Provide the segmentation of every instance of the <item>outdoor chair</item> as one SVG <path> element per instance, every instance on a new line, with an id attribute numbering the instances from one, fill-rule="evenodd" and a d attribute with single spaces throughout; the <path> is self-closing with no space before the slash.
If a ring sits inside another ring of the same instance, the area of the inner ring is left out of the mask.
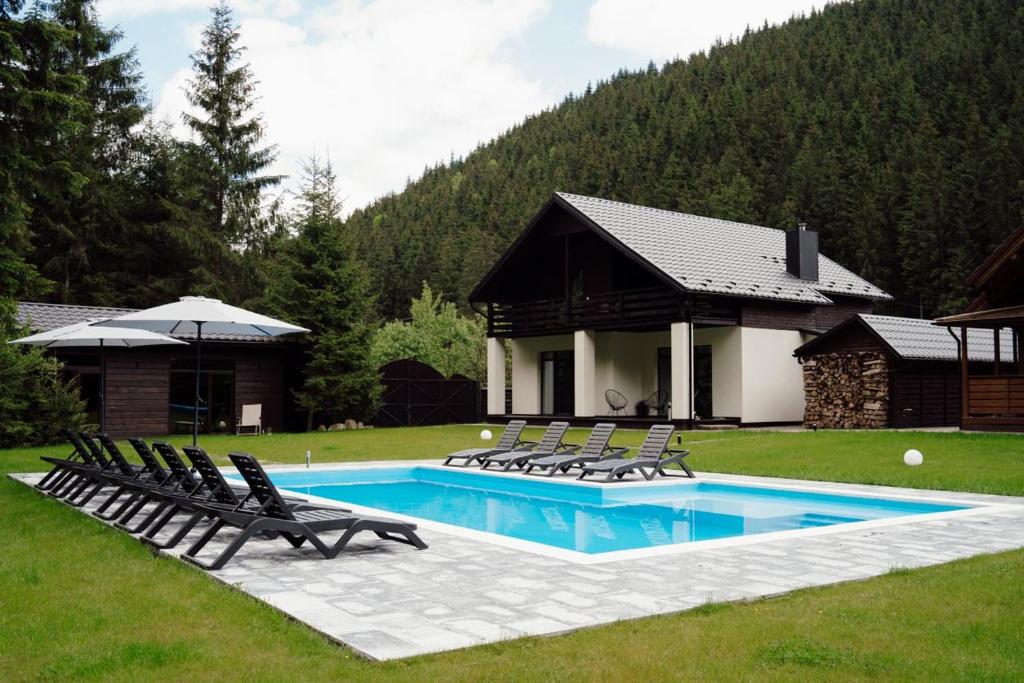
<path id="1" fill-rule="evenodd" d="M 422 550 L 428 547 L 415 533 L 416 525 L 394 520 L 357 516 L 347 511 L 330 508 L 295 509 L 288 505 L 256 459 L 246 453 L 230 453 L 230 458 L 247 483 L 259 507 L 251 510 L 237 509 L 230 510 L 198 505 L 199 509 L 217 519 L 209 529 L 182 555 L 183 559 L 209 570 L 221 569 L 254 535 L 272 532 L 283 537 L 295 548 L 301 547 L 307 540 L 327 559 L 335 558 L 356 534 L 365 531 L 374 532 L 378 538 L 405 543 Z M 195 557 L 226 525 L 241 529 L 241 533 L 228 544 L 212 562 L 204 562 Z M 319 535 L 328 531 L 344 531 L 341 537 L 330 546 Z"/>
<path id="2" fill-rule="evenodd" d="M 669 392 L 664 389 L 659 389 L 649 395 L 644 402 L 652 413 L 657 416 L 662 417 L 667 416 L 667 408 L 669 400 Z"/>
<path id="3" fill-rule="evenodd" d="M 573 467 L 581 467 L 586 464 L 608 458 L 621 457 L 629 449 L 609 447 L 609 441 L 616 428 L 615 423 L 598 423 L 594 427 L 580 451 L 568 451 L 558 453 L 532 460 L 527 465 L 526 474 L 531 474 L 534 469 L 539 469 L 548 476 L 552 476 L 559 471 L 564 473 Z"/>
<path id="4" fill-rule="evenodd" d="M 518 449 L 525 449 L 536 445 L 535 442 L 528 442 L 520 440 L 522 433 L 526 426 L 526 420 L 513 420 L 508 423 L 501 436 L 492 448 L 475 448 L 462 450 L 449 455 L 443 464 L 453 466 L 453 461 L 462 460 L 464 467 L 477 463 L 490 456 L 509 452 Z"/>
<path id="5" fill-rule="evenodd" d="M 174 547 L 205 517 L 210 516 L 204 508 L 212 507 L 235 510 L 242 510 L 255 508 L 252 491 L 246 487 L 230 485 L 202 447 L 184 446 L 182 450 L 202 480 L 200 486 L 188 496 L 172 501 L 172 507 L 150 526 L 141 539 L 152 546 L 161 549 Z M 157 541 L 156 536 L 169 521 L 180 512 L 191 512 L 190 516 L 170 537 L 163 541 Z M 299 498 L 287 497 L 282 500 L 293 509 L 303 509 L 312 507 Z"/>
<path id="6" fill-rule="evenodd" d="M 533 459 L 572 449 L 579 449 L 577 445 L 563 443 L 563 439 L 569 427 L 568 422 L 550 422 L 540 441 L 534 449 L 519 449 L 489 456 L 482 461 L 482 469 L 488 469 L 491 464 L 501 466 L 503 471 L 507 471 L 514 466 L 522 468 Z"/>
<path id="7" fill-rule="evenodd" d="M 663 476 L 683 476 L 694 479 L 694 474 L 684 461 L 689 454 L 689 450 L 674 450 L 667 447 L 674 432 L 673 425 L 656 425 L 651 427 L 635 458 L 615 458 L 584 465 L 578 479 L 582 479 L 591 474 L 606 474 L 605 482 L 610 482 L 617 478 L 621 479 L 625 474 L 638 470 L 647 480 L 651 480 L 659 474 Z M 679 475 L 671 475 L 664 469 L 670 465 L 679 465 L 685 474 Z"/>
<path id="8" fill-rule="evenodd" d="M 41 491 L 60 491 L 65 484 L 81 476 L 80 472 L 87 467 L 94 467 L 92 456 L 80 441 L 73 431 L 65 428 L 61 431 L 72 446 L 72 452 L 66 458 L 59 458 L 51 456 L 41 456 L 41 460 L 52 465 L 52 469 L 34 486 Z"/>
<path id="9" fill-rule="evenodd" d="M 242 414 L 236 421 L 236 435 L 248 434 L 255 435 L 259 435 L 263 433 L 262 422 L 262 404 L 247 404 L 242 406 Z"/>
<path id="10" fill-rule="evenodd" d="M 627 397 L 620 392 L 614 389 L 607 389 L 604 394 L 606 402 L 609 408 L 609 415 L 617 415 L 620 413 L 625 414 L 625 410 L 629 402 Z"/>

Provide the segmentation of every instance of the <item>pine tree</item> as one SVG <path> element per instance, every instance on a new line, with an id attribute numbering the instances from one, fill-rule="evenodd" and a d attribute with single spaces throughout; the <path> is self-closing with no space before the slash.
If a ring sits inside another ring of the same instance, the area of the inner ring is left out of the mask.
<path id="1" fill-rule="evenodd" d="M 56 136 L 41 156 L 49 165 L 66 167 L 77 176 L 77 182 L 51 194 L 35 197 L 31 222 L 37 248 L 33 258 L 44 275 L 57 283 L 55 298 L 64 303 L 115 303 L 118 295 L 105 280 L 105 273 L 123 266 L 117 250 L 124 242 L 123 210 L 126 198 L 123 171 L 132 152 L 133 128 L 144 119 L 147 108 L 135 51 L 116 52 L 122 33 L 102 27 L 96 15 L 93 0 L 63 0 L 39 5 L 52 23 L 62 29 L 68 37 L 48 58 L 49 67 L 63 77 L 83 83 L 82 94 L 88 106 L 79 110 L 75 118 L 76 134 Z"/>
<path id="2" fill-rule="evenodd" d="M 229 243 L 249 249 L 258 249 L 266 235 L 266 224 L 261 219 L 262 192 L 280 182 L 281 176 L 259 175 L 276 160 L 276 146 L 259 146 L 266 133 L 261 115 L 254 113 L 257 83 L 248 64 L 239 63 L 243 52 L 230 7 L 222 0 L 212 10 L 212 19 L 203 32 L 201 47 L 191 57 L 194 74 L 187 92 L 188 100 L 197 110 L 196 114 L 184 113 L 184 122 L 195 135 L 205 163 L 197 171 L 196 182 L 205 189 L 203 198 L 213 232 Z"/>
<path id="3" fill-rule="evenodd" d="M 55 57 L 71 48 L 74 34 L 51 20 L 41 7 L 35 6 L 24 12 L 22 0 L 0 0 L 0 137 L 0 291 L 0 331 L 7 334 L 13 321 L 15 299 L 39 295 L 49 287 L 29 259 L 32 250 L 30 219 L 38 203 L 80 190 L 85 178 L 49 151 L 60 139 L 81 134 L 87 107 L 82 95 L 85 83 L 81 76 L 59 72 L 54 65 Z"/>
<path id="4" fill-rule="evenodd" d="M 315 420 L 368 419 L 375 413 L 380 387 L 376 369 L 370 362 L 369 351 L 373 328 L 372 319 L 374 305 L 368 273 L 354 255 L 351 240 L 343 231 L 336 177 L 329 161 L 323 162 L 314 157 L 304 167 L 304 178 L 297 209 L 291 221 L 293 235 L 280 235 L 267 268 L 265 293 L 257 305 L 313 331 L 303 341 L 307 361 L 301 389 L 294 394 L 298 405 L 307 411 L 307 428 L 311 428 Z"/>

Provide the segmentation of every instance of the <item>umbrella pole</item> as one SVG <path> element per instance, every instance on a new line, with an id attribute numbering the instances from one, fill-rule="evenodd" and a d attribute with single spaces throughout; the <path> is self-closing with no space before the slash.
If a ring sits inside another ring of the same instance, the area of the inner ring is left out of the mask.
<path id="1" fill-rule="evenodd" d="M 202 336 L 202 321 L 196 321 L 197 329 L 196 375 L 196 390 L 193 421 L 193 446 L 197 446 L 198 434 L 198 428 L 201 376 L 201 358 Z"/>
<path id="2" fill-rule="evenodd" d="M 106 388 L 105 346 L 103 338 L 99 340 L 100 352 L 101 385 L 100 390 L 100 433 L 105 432 L 105 410 Z"/>

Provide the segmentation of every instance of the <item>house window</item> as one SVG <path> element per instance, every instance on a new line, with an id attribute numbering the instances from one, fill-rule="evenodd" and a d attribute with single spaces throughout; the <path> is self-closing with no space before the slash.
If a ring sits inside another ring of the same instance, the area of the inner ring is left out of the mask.
<path id="1" fill-rule="evenodd" d="M 694 390 L 694 413 L 698 418 L 707 419 L 713 417 L 712 362 L 712 345 L 698 345 L 693 348 Z"/>
<path id="2" fill-rule="evenodd" d="M 574 360 L 573 351 L 547 351 L 540 354 L 541 415 L 572 415 L 574 408 Z"/>

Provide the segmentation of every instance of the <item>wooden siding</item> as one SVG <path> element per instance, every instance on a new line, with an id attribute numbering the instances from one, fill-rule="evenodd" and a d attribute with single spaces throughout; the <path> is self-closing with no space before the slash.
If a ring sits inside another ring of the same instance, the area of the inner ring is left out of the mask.
<path id="1" fill-rule="evenodd" d="M 235 390 L 234 394 L 235 416 L 241 416 L 241 406 L 248 404 L 262 404 L 262 421 L 264 429 L 280 431 L 284 428 L 284 401 L 285 395 L 283 365 L 282 359 L 278 354 L 250 352 L 237 355 L 235 362 Z"/>
<path id="2" fill-rule="evenodd" d="M 832 306 L 813 306 L 757 301 L 744 304 L 741 311 L 741 325 L 748 327 L 791 330 L 828 330 L 852 316 L 859 313 L 871 313 L 873 309 L 873 301 L 858 299 L 844 299 L 840 297 L 833 297 L 836 303 Z"/>
<path id="3" fill-rule="evenodd" d="M 960 414 L 960 380 L 957 365 L 953 363 L 938 364 L 924 363 L 911 363 L 900 367 L 892 376 L 890 405 L 892 413 L 891 427 L 922 427 L 955 426 L 959 424 Z"/>
<path id="4" fill-rule="evenodd" d="M 969 417 L 1004 417 L 1009 416 L 1013 417 L 1024 418 L 1024 376 L 1018 375 L 983 376 L 970 376 L 968 382 L 968 399 Z"/>
<path id="5" fill-rule="evenodd" d="M 150 436 L 167 434 L 169 430 L 168 400 L 169 394 L 169 353 L 165 351 L 149 351 L 132 350 L 123 352 L 107 352 L 107 376 L 106 425 L 108 433 L 117 436 Z"/>

